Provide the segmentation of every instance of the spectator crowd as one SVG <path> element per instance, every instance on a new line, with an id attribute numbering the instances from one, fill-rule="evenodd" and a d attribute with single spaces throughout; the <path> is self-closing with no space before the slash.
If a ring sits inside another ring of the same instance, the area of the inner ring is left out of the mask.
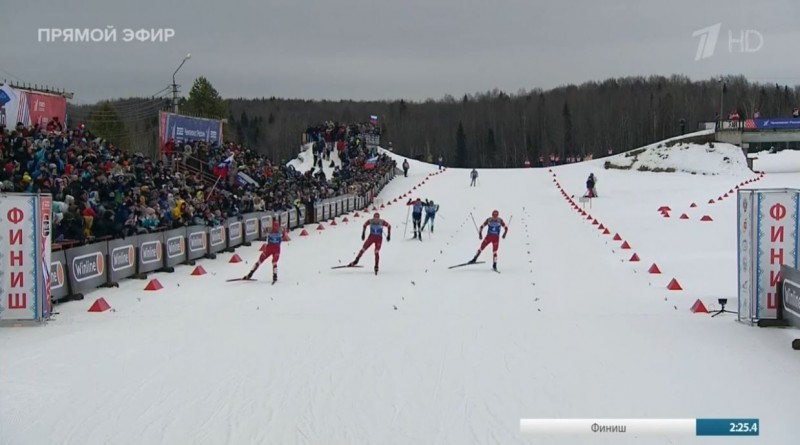
<path id="1" fill-rule="evenodd" d="M 152 159 L 140 153 L 128 153 L 108 141 L 96 136 L 82 124 L 73 129 L 68 129 L 56 119 L 45 126 L 0 128 L 0 193 L 18 192 L 53 193 L 53 242 L 90 242 L 98 238 L 113 238 L 183 226 L 198 225 L 216 226 L 245 213 L 256 211 L 280 211 L 305 206 L 308 222 L 313 221 L 313 205 L 320 200 L 346 194 L 364 195 L 380 183 L 381 179 L 397 166 L 390 157 L 367 151 L 362 130 L 374 131 L 358 124 L 348 125 L 328 122 L 316 127 L 314 149 L 320 160 L 332 158 L 333 141 L 342 164 L 328 177 L 315 158 L 315 167 L 307 171 L 298 171 L 283 161 L 276 163 L 252 149 L 233 143 L 218 146 L 196 141 L 178 144 L 171 140 L 163 148 L 163 159 Z M 335 134 L 329 145 L 325 138 L 331 133 Z"/>

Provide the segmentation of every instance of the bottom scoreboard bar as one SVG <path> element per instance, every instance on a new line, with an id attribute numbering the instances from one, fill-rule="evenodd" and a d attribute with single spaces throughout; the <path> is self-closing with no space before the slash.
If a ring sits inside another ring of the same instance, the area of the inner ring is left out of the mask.
<path id="1" fill-rule="evenodd" d="M 605 434 L 612 435 L 655 435 L 678 436 L 759 436 L 760 423 L 758 419 L 521 419 L 520 424 L 521 433 L 531 435 L 596 435 Z"/>

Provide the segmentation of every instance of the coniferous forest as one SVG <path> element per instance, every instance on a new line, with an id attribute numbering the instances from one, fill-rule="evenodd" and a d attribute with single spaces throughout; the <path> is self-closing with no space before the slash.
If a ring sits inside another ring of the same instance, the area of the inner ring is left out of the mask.
<path id="1" fill-rule="evenodd" d="M 697 130 L 699 123 L 716 120 L 721 110 L 724 118 L 735 109 L 744 119 L 760 109 L 762 117 L 788 117 L 800 103 L 800 86 L 754 83 L 739 75 L 695 82 L 678 75 L 670 77 L 630 77 L 573 85 L 547 90 L 522 90 L 512 93 L 497 90 L 416 102 L 402 100 L 384 101 L 320 101 L 276 98 L 222 99 L 205 78 L 201 88 L 193 88 L 181 103 L 182 109 L 190 110 L 192 115 L 227 119 L 224 139 L 244 144 L 277 160 L 289 160 L 297 154 L 303 132 L 309 127 L 328 120 L 340 122 L 366 122 L 371 114 L 379 116 L 382 146 L 391 142 L 396 153 L 424 160 L 435 160 L 441 154 L 449 166 L 486 168 L 521 167 L 526 159 L 535 164 L 540 156 L 597 156 L 624 151 L 662 139 Z M 153 154 L 157 151 L 158 110 L 170 110 L 168 97 L 121 99 L 93 105 L 69 106 L 70 119 L 85 120 L 104 130 L 98 136 L 121 141 L 134 151 Z"/>

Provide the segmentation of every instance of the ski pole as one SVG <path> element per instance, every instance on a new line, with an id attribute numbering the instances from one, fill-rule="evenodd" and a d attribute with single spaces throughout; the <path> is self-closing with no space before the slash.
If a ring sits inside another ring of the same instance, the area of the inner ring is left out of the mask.
<path id="1" fill-rule="evenodd" d="M 476 222 L 474 218 L 474 217 L 470 211 L 470 216 L 476 229 L 476 230 L 480 236 L 480 230 L 479 230 Z"/>
<path id="2" fill-rule="evenodd" d="M 410 212 L 410 207 L 407 207 L 407 216 L 405 221 L 404 238 L 406 237 L 407 233 L 408 219 Z"/>

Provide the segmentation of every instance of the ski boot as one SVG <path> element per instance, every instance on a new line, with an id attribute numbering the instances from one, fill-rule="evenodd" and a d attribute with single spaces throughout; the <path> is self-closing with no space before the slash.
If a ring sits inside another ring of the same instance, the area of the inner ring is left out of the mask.
<path id="1" fill-rule="evenodd" d="M 479 255 L 475 255 L 467 264 L 475 264 L 477 262 L 478 256 Z"/>
<path id="2" fill-rule="evenodd" d="M 359 258 L 356 258 L 356 259 L 347 265 L 347 267 L 353 267 L 357 265 L 359 261 Z"/>
<path id="3" fill-rule="evenodd" d="M 493 270 L 497 272 L 498 271 L 497 268 L 497 262 L 494 262 L 492 268 Z"/>
<path id="4" fill-rule="evenodd" d="M 374 270 L 375 275 L 378 275 L 379 269 L 378 265 L 375 265 Z"/>
<path id="5" fill-rule="evenodd" d="M 272 284 L 274 284 L 277 280 L 278 279 L 277 276 L 277 272 L 274 272 L 273 275 L 272 280 Z"/>

